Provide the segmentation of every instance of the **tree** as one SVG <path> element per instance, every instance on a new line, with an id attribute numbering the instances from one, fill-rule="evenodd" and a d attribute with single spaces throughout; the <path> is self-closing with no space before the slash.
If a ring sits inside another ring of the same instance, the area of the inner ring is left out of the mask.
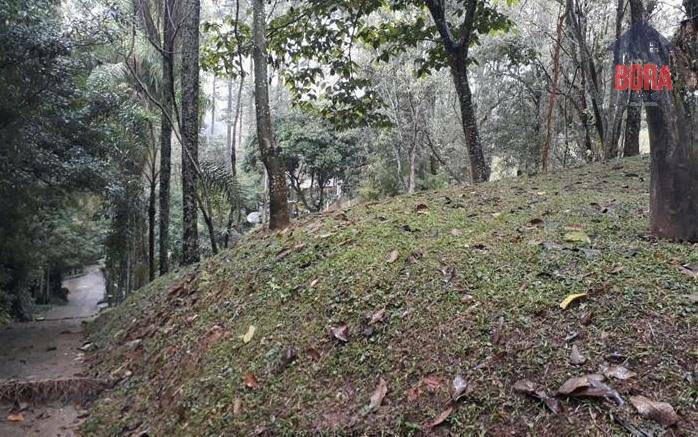
<path id="1" fill-rule="evenodd" d="M 197 206 L 196 186 L 198 175 L 199 100 L 199 24 L 200 4 L 199 0 L 184 0 L 185 7 L 182 14 L 183 18 L 181 44 L 181 90 L 182 94 L 181 113 L 182 161 L 183 224 L 182 255 L 182 264 L 187 265 L 199 261 L 197 218 L 198 213 Z"/>
<path id="2" fill-rule="evenodd" d="M 170 217 L 170 192 L 172 123 L 174 96 L 175 31 L 175 0 L 165 0 L 161 19 L 162 23 L 162 102 L 160 124 L 160 153 L 159 188 L 159 269 L 161 276 L 169 271 L 169 239 Z"/>
<path id="3" fill-rule="evenodd" d="M 269 229 L 283 229 L 289 224 L 288 201 L 288 188 L 285 173 L 285 168 L 281 157 L 279 148 L 275 141 L 271 117 L 267 77 L 266 30 L 266 20 L 264 0 L 253 0 L 253 41 L 254 45 L 252 54 L 254 65 L 255 93 L 255 99 L 257 134 L 261 158 L 267 171 L 268 188 L 269 192 Z"/>
<path id="4" fill-rule="evenodd" d="M 657 95 L 657 106 L 647 105 L 646 112 L 650 138 L 651 159 L 650 203 L 652 232 L 661 237 L 683 241 L 698 242 L 698 43 L 698 0 L 684 0 L 683 4 L 688 18 L 681 22 L 673 41 L 674 48 L 671 54 L 663 53 L 665 59 L 671 59 L 671 67 L 673 82 L 673 92 L 659 91 Z M 659 45 L 661 51 L 667 48 Z"/>
<path id="5" fill-rule="evenodd" d="M 623 151 L 625 157 L 639 155 L 639 137 L 641 126 L 641 104 L 640 99 L 636 98 L 635 93 L 628 91 L 630 103 L 627 108 L 626 125 Z M 631 20 L 631 26 L 641 23 L 645 18 L 645 12 L 642 0 L 629 0 Z"/>

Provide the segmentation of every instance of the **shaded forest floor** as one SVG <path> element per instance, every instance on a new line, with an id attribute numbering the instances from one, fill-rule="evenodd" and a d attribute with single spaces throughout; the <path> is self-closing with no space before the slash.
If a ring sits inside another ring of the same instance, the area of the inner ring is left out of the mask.
<path id="1" fill-rule="evenodd" d="M 93 376 L 115 380 L 115 388 L 101 396 L 81 429 L 88 435 L 149 435 L 357 434 L 556 435 L 694 435 L 697 430 L 698 313 L 696 308 L 698 247 L 655 240 L 648 232 L 648 159 L 638 158 L 605 165 L 599 164 L 539 177 L 510 179 L 478 186 L 415 194 L 306 218 L 281 233 L 257 232 L 243 239 L 236 248 L 158 280 L 97 320 L 89 329 L 97 348 L 90 358 Z M 641 416 L 631 404 L 641 402 L 634 395 L 671 404 L 677 416 L 664 410 Z M 593 376 L 569 395 L 553 396 L 569 377 L 603 374 L 603 383 Z M 559 305 L 570 294 L 584 294 L 564 309 Z M 524 392 L 532 385 L 546 393 L 519 393 L 513 388 L 517 385 Z"/>
<path id="2" fill-rule="evenodd" d="M 82 407 L 75 402 L 52 399 L 34 399 L 47 395 L 40 392 L 53 382 L 57 385 L 76 385 L 73 381 L 83 378 L 83 353 L 80 349 L 85 341 L 82 322 L 98 312 L 98 302 L 104 297 L 104 280 L 98 266 L 90 266 L 85 275 L 79 275 L 63 281 L 63 286 L 70 290 L 67 304 L 50 308 L 39 321 L 11 324 L 0 331 L 0 436 L 40 435 L 45 436 L 71 436 L 81 421 Z M 11 403 L 3 402 L 5 395 L 12 397 L 3 391 L 9 381 L 17 381 L 32 389 L 25 394 L 30 399 L 13 399 Z M 50 393 L 55 397 L 63 397 L 63 393 Z"/>

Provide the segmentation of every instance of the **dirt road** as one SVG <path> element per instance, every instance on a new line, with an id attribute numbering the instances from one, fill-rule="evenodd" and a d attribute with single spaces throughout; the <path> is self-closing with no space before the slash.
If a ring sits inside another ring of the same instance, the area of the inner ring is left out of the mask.
<path id="1" fill-rule="evenodd" d="M 103 275 L 97 266 L 91 266 L 85 269 L 85 274 L 65 280 L 63 285 L 70 290 L 67 304 L 54 307 L 45 314 L 45 320 L 14 324 L 0 331 L 0 383 L 7 380 L 28 381 L 62 379 L 80 376 L 83 369 L 82 354 L 79 349 L 84 341 L 82 322 L 98 313 L 98 302 L 103 299 L 105 287 Z M 12 405 L 0 405 L 0 436 L 4 437 L 33 435 L 38 436 L 73 436 L 75 427 L 79 424 L 80 408 L 73 405 L 51 404 L 53 405 L 29 405 L 17 414 L 24 420 L 12 422 L 7 419 L 12 409 Z"/>

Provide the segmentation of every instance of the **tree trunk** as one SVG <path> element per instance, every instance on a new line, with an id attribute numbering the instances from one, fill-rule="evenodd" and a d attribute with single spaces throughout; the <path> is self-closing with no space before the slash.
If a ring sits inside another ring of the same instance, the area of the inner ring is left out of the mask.
<path id="1" fill-rule="evenodd" d="M 198 137 L 199 133 L 198 122 L 199 76 L 199 22 L 200 4 L 199 0 L 187 0 L 183 17 L 181 50 L 182 54 L 181 71 L 181 84 L 182 102 L 181 107 L 182 167 L 183 219 L 182 265 L 187 265 L 199 261 L 196 192 L 198 161 Z"/>
<path id="2" fill-rule="evenodd" d="M 254 42 L 253 55 L 255 79 L 255 97 L 257 132 L 260 153 L 268 175 L 269 207 L 269 229 L 280 229 L 285 227 L 289 224 L 288 201 L 288 188 L 285 173 L 285 167 L 280 156 L 280 151 L 274 139 L 269 102 L 269 94 L 267 78 L 266 41 L 266 17 L 264 9 L 265 0 L 253 0 L 253 36 Z"/>
<path id="3" fill-rule="evenodd" d="M 624 111 L 624 107 L 622 100 L 623 93 L 611 87 L 608 112 L 609 120 L 607 124 L 608 127 L 604 141 L 605 156 L 617 156 L 621 128 Z M 622 34 L 622 25 L 623 23 L 625 0 L 617 0 L 615 37 L 617 42 Z M 618 65 L 620 61 L 620 49 L 616 47 L 613 54 L 613 66 Z"/>
<path id="4" fill-rule="evenodd" d="M 624 157 L 639 155 L 639 137 L 641 126 L 641 100 L 638 95 L 629 90 L 626 92 L 630 93 L 630 103 L 627 111 L 625 135 L 624 146 Z M 629 0 L 631 16 L 631 26 L 643 21 L 645 13 L 642 0 Z"/>
<path id="5" fill-rule="evenodd" d="M 635 98 L 631 98 L 630 103 L 627 109 L 627 116 L 626 121 L 623 152 L 625 157 L 635 156 L 640 153 L 639 146 L 639 136 L 641 128 L 641 104 L 640 99 Z"/>
<path id="6" fill-rule="evenodd" d="M 236 169 L 236 158 L 234 145 L 235 141 L 233 137 L 233 125 L 235 122 L 232 115 L 233 95 L 233 80 L 229 79 L 227 83 L 227 98 L 226 117 L 227 121 L 226 132 L 226 145 L 230 159 L 231 169 L 234 176 Z"/>
<path id="7" fill-rule="evenodd" d="M 472 95 L 468 81 L 467 58 L 463 51 L 458 52 L 450 55 L 450 69 L 458 97 L 461 115 L 462 128 L 464 132 L 468 149 L 468 153 L 471 171 L 471 178 L 473 183 L 485 182 L 490 179 L 490 167 L 486 161 L 480 139 L 475 113 L 472 102 Z"/>
<path id="8" fill-rule="evenodd" d="M 552 141 L 553 134 L 552 130 L 554 110 L 556 104 L 556 100 L 558 92 L 558 84 L 560 72 L 560 54 L 562 43 L 565 15 L 563 12 L 558 18 L 556 30 L 556 38 L 553 56 L 553 75 L 548 104 L 546 120 L 546 134 L 542 149 L 541 161 L 543 173 L 548 170 L 549 152 Z"/>
<path id="9" fill-rule="evenodd" d="M 673 92 L 659 91 L 658 106 L 646 106 L 647 120 L 649 129 L 651 150 L 651 230 L 657 236 L 679 241 L 698 242 L 698 16 L 695 15 L 698 10 L 698 0 L 684 0 L 684 6 L 692 17 L 682 22 L 673 41 L 672 66 Z"/>
<path id="10" fill-rule="evenodd" d="M 153 172 L 151 173 L 150 180 L 149 202 L 148 211 L 148 228 L 149 232 L 148 239 L 148 250 L 149 272 L 149 280 L 152 281 L 155 279 L 156 270 L 155 255 L 155 248 L 156 204 L 156 176 L 154 170 L 154 163 L 152 167 Z"/>
<path id="11" fill-rule="evenodd" d="M 214 75 L 212 80 L 212 84 L 211 115 L 211 120 L 210 133 L 212 137 L 215 133 L 215 127 L 216 105 L 216 76 Z"/>
<path id="12" fill-rule="evenodd" d="M 174 49 L 173 0 L 165 0 L 163 14 L 162 86 L 163 86 L 160 140 L 159 211 L 159 268 L 161 276 L 169 271 L 169 243 L 170 197 L 171 155 L 172 118 L 174 78 Z"/>

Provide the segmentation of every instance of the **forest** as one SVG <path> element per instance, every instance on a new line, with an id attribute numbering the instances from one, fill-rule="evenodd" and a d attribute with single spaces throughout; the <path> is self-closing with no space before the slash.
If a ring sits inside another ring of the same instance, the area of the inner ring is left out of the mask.
<path id="1" fill-rule="evenodd" d="M 80 431 L 86 435 L 233 435 L 311 433 L 338 435 L 450 432 L 455 435 L 688 435 L 697 430 L 698 204 L 698 0 L 0 0 L 0 327 L 40 321 L 74 296 L 75 281 L 88 272 L 104 279 L 98 305 L 105 312 L 86 328 L 91 378 L 109 380 L 110 399 L 99 398 Z M 562 364 L 588 367 L 588 373 L 549 396 L 544 379 L 562 383 L 571 369 L 545 363 L 563 353 Z M 635 371 L 618 391 L 598 379 L 596 364 Z M 645 354 L 625 336 L 609 346 L 608 336 L 629 334 L 640 325 L 654 327 Z M 605 401 L 584 404 L 565 423 L 559 399 L 580 394 Z M 405 334 L 434 347 L 407 359 Z M 290 380 L 297 388 L 282 408 L 283 384 L 272 377 Z M 232 382 L 215 383 L 208 398 L 201 389 L 223 375 Z M 652 382 L 637 381 L 653 366 L 660 370 Z M 494 417 L 504 398 L 516 399 L 509 410 Z M 313 375 L 300 370 L 305 359 L 314 362 Z M 10 400 L 4 388 L 0 364 L 0 400 Z M 607 358 L 626 346 L 626 359 Z M 163 395 L 152 417 L 143 413 Z M 403 407 L 396 383 L 410 401 Z M 538 358 L 522 352 L 541 347 Z M 604 364 L 591 359 L 596 347 Z M 486 379 L 502 381 L 484 390 Z"/>

